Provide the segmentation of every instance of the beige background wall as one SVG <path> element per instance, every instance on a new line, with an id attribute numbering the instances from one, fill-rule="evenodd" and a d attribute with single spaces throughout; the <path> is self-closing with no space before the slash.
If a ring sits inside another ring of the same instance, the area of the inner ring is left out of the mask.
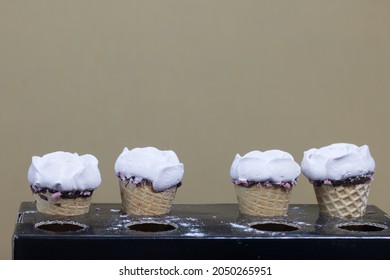
<path id="1" fill-rule="evenodd" d="M 27 171 L 33 155 L 41 155 L 58 150 L 94 154 L 99 160 L 103 183 L 93 196 L 94 202 L 119 203 L 119 192 L 113 169 L 114 161 L 124 147 L 155 146 L 161 149 L 174 149 L 185 166 L 184 186 L 179 190 L 175 203 L 235 203 L 234 190 L 229 177 L 229 169 L 235 153 L 243 154 L 251 150 L 281 149 L 290 152 L 300 164 L 304 150 L 337 142 L 350 142 L 359 145 L 368 144 L 378 166 L 369 202 L 390 213 L 390 193 L 387 178 L 389 170 L 390 147 L 389 107 L 390 95 L 390 1 L 373 0 L 369 1 L 248 1 L 209 0 L 109 1 L 2 1 L 0 5 L 0 171 L 1 196 L 0 211 L 0 258 L 11 259 L 11 236 L 20 202 L 32 200 L 27 180 Z M 314 191 L 302 175 L 292 195 L 292 203 L 315 203 Z"/>

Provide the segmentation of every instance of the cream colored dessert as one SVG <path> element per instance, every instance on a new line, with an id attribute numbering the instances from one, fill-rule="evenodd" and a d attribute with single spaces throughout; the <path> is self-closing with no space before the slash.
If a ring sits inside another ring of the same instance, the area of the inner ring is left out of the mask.
<path id="1" fill-rule="evenodd" d="M 122 211 L 129 214 L 138 215 L 145 215 L 149 216 L 166 214 L 170 212 L 171 206 L 175 196 L 177 188 L 181 185 L 184 172 L 184 166 L 173 151 L 162 151 L 152 147 L 143 147 L 145 148 L 124 149 L 115 162 L 115 173 L 119 180 L 122 203 Z"/>
<path id="2" fill-rule="evenodd" d="M 314 148 L 304 152 L 304 156 L 301 164 L 302 172 L 309 180 L 313 184 L 321 215 L 322 214 L 338 217 L 362 217 L 366 212 L 370 186 L 375 169 L 375 162 L 371 155 L 367 144 L 360 147 L 355 145 L 346 143 L 337 143 L 317 149 Z"/>
<path id="3" fill-rule="evenodd" d="M 298 177 L 300 173 L 300 167 L 289 153 L 278 150 L 270 150 L 265 152 L 257 151 L 253 151 L 241 156 L 237 154 L 231 166 L 230 175 L 235 186 L 240 213 L 256 216 L 278 216 L 287 215 L 292 187 L 296 185 Z"/>
<path id="4" fill-rule="evenodd" d="M 93 156 L 89 154 L 80 156 L 76 153 L 71 153 L 60 151 L 47 154 L 41 157 L 37 156 L 32 156 L 32 162 L 28 171 L 28 179 L 34 197 L 36 202 L 37 210 L 42 213 L 66 216 L 78 215 L 88 213 L 92 197 L 92 193 L 101 183 L 101 178 L 98 166 L 98 160 Z"/>

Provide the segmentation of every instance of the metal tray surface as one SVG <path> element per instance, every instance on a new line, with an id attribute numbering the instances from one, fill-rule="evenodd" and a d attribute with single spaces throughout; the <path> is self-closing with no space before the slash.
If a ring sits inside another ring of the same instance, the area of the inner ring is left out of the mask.
<path id="1" fill-rule="evenodd" d="M 314 204 L 291 204 L 287 216 L 273 217 L 255 217 L 239 214 L 238 204 L 181 204 L 173 205 L 170 214 L 156 217 L 133 216 L 121 213 L 121 204 L 107 203 L 92 203 L 88 214 L 77 216 L 63 217 L 44 214 L 37 212 L 34 202 L 22 202 L 17 217 L 12 242 L 14 259 L 285 259 L 390 259 L 390 216 L 375 206 L 369 205 L 365 216 L 361 218 L 336 218 L 319 215 L 318 206 Z"/>

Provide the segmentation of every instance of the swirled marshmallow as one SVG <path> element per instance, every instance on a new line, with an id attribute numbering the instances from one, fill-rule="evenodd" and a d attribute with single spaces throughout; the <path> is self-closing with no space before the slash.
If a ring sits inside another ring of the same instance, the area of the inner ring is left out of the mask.
<path id="1" fill-rule="evenodd" d="M 230 175 L 234 182 L 234 183 L 239 184 L 246 185 L 250 182 L 267 182 L 273 184 L 278 184 L 290 187 L 295 183 L 300 173 L 300 167 L 289 153 L 279 150 L 270 150 L 263 152 L 255 150 L 248 153 L 243 156 L 237 154 L 231 166 Z"/>
<path id="2" fill-rule="evenodd" d="M 136 183 L 146 179 L 152 183 L 153 188 L 157 191 L 162 191 L 179 184 L 183 178 L 184 170 L 184 165 L 179 160 L 175 152 L 170 150 L 166 151 L 162 151 L 152 147 L 146 147 L 142 148 L 135 148 L 131 150 L 124 148 L 123 152 L 120 154 L 115 163 L 115 174 L 122 180 L 134 180 Z"/>
<path id="3" fill-rule="evenodd" d="M 305 151 L 301 165 L 302 172 L 308 179 L 313 181 L 324 180 L 344 180 L 352 177 L 356 177 L 366 175 L 371 175 L 375 170 L 375 162 L 370 153 L 368 145 L 364 145 L 360 147 L 353 144 L 343 143 L 337 143 L 317 149 L 315 148 Z"/>
<path id="4" fill-rule="evenodd" d="M 41 157 L 33 155 L 31 164 L 28 171 L 28 180 L 31 186 L 37 189 L 46 188 L 58 191 L 76 191 L 95 190 L 101 183 L 101 179 L 100 172 L 98 168 L 98 160 L 93 155 L 87 154 L 80 156 L 76 153 L 59 151 L 47 154 Z"/>

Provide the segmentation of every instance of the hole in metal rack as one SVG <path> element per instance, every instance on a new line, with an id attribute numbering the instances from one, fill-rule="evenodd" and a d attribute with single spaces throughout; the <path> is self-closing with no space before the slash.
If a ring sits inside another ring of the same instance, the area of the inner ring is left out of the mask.
<path id="1" fill-rule="evenodd" d="M 371 232 L 382 231 L 386 229 L 387 227 L 383 225 L 372 223 L 346 223 L 344 224 L 340 224 L 336 226 L 340 229 L 341 229 L 349 231 L 362 232 Z"/>
<path id="2" fill-rule="evenodd" d="M 137 223 L 129 224 L 127 226 L 128 229 L 141 232 L 164 232 L 173 230 L 177 228 L 177 225 L 165 223 L 149 222 L 145 222 L 141 223 Z"/>
<path id="3" fill-rule="evenodd" d="M 73 232 L 83 230 L 87 228 L 87 226 L 83 224 L 75 222 L 67 221 L 47 221 L 45 222 L 41 222 L 36 224 L 35 227 L 42 230 L 54 232 Z"/>
<path id="4" fill-rule="evenodd" d="M 285 223 L 273 222 L 264 222 L 262 223 L 254 223 L 250 225 L 251 228 L 262 231 L 285 232 L 294 231 L 295 231 L 299 229 L 299 227 L 289 224 Z"/>

